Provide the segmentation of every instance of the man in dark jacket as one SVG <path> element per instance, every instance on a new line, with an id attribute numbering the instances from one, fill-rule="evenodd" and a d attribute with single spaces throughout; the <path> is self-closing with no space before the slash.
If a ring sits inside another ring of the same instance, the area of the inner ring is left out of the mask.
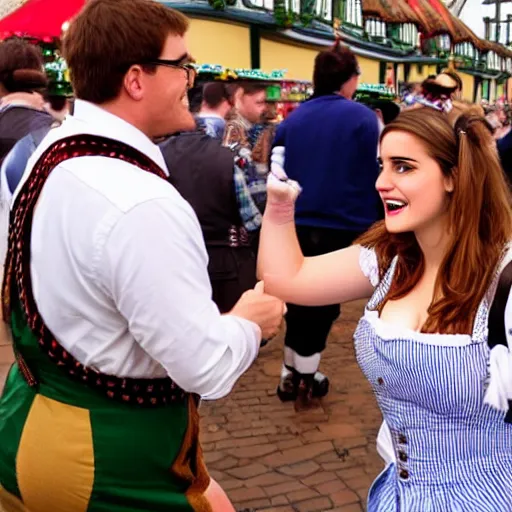
<path id="1" fill-rule="evenodd" d="M 209 257 L 208 270 L 213 292 L 213 299 L 223 314 L 230 311 L 244 292 L 255 287 L 256 282 L 256 258 L 250 243 L 250 239 L 253 233 L 258 231 L 261 225 L 261 215 L 254 203 L 246 185 L 241 164 L 230 149 L 222 146 L 220 141 L 198 131 L 178 134 L 161 143 L 160 147 L 170 173 L 170 181 L 193 208 L 200 223 Z"/>
<path id="2" fill-rule="evenodd" d="M 379 129 L 376 114 L 367 107 L 351 100 L 357 88 L 360 71 L 355 55 L 347 48 L 336 44 L 333 48 L 318 54 L 315 61 L 313 98 L 297 108 L 278 128 L 273 146 L 284 146 L 286 153 L 285 171 L 290 178 L 299 182 L 303 190 L 296 203 L 296 224 L 299 241 L 305 256 L 314 256 L 337 250 L 349 246 L 378 219 L 380 199 L 375 189 L 375 183 L 378 175 L 377 152 Z M 296 407 L 309 407 L 315 403 L 314 397 L 324 396 L 328 392 L 329 380 L 318 371 L 320 361 L 330 329 L 340 312 L 339 305 L 320 307 L 303 307 L 288 305 L 284 360 L 278 395 L 283 400 L 296 400 Z"/>

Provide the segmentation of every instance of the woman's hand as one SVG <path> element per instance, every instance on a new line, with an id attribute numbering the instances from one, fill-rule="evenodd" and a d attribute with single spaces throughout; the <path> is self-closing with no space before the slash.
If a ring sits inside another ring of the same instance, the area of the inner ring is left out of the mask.
<path id="1" fill-rule="evenodd" d="M 265 217 L 276 224 L 285 224 L 294 220 L 294 216 L 295 202 L 302 189 L 296 181 L 289 179 L 284 170 L 285 152 L 285 147 L 276 147 L 272 150 L 271 161 L 271 169 L 267 181 L 267 204 L 265 212 Z"/>
<path id="2" fill-rule="evenodd" d="M 284 170 L 285 154 L 285 148 L 281 146 L 273 148 L 271 158 L 271 169 L 268 177 L 267 188 L 268 200 L 273 203 L 289 203 L 294 204 L 296 199 L 302 190 L 300 186 L 296 181 L 289 179 Z"/>

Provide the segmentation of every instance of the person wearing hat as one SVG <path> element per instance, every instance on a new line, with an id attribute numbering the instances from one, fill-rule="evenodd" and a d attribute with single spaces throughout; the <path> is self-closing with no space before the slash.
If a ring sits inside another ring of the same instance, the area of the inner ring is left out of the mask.
<path id="1" fill-rule="evenodd" d="M 442 87 L 452 90 L 451 100 L 460 100 L 463 88 L 463 84 L 461 78 L 456 72 L 451 69 L 447 68 L 437 75 L 435 82 Z"/>
<path id="2" fill-rule="evenodd" d="M 68 111 L 67 98 L 48 94 L 48 79 L 43 69 L 43 58 L 39 48 L 21 39 L 14 38 L 0 44 L 0 194 L 0 260 L 3 264 L 7 247 L 9 212 L 13 194 L 24 172 L 30 157 L 51 128 L 58 125 L 64 118 Z"/>
<path id="3" fill-rule="evenodd" d="M 13 38 L 0 43 L 0 163 L 15 144 L 19 140 L 29 133 L 40 128 L 51 126 L 55 119 L 45 110 L 45 100 L 42 93 L 46 90 L 48 82 L 43 66 L 43 57 L 39 48 L 21 39 Z"/>
<path id="4" fill-rule="evenodd" d="M 39 48 L 19 38 L 12 38 L 0 43 L 0 166 L 6 160 L 7 156 L 16 144 L 31 132 L 41 130 L 43 134 L 50 128 L 55 119 L 45 110 L 45 100 L 42 94 L 47 86 L 47 79 L 43 67 L 43 57 Z M 7 240 L 10 199 L 11 195 L 3 166 L 0 181 L 0 256 L 2 268 L 7 247 Z M 26 164 L 26 157 L 24 160 L 23 169 Z M 8 192 L 5 198 L 3 192 Z"/>

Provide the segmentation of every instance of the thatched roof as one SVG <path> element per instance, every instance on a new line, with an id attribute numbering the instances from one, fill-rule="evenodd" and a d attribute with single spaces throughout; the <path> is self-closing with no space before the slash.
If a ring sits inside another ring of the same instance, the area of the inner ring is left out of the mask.
<path id="1" fill-rule="evenodd" d="M 512 51 L 504 46 L 498 43 L 486 40 L 481 40 L 482 51 L 493 51 L 499 55 L 505 57 L 512 58 Z"/>
<path id="2" fill-rule="evenodd" d="M 422 25 L 421 30 L 425 35 L 432 36 L 446 34 L 452 36 L 455 30 L 452 18 L 448 10 L 444 10 L 439 5 L 440 0 L 406 0 L 421 21 Z"/>
<path id="3" fill-rule="evenodd" d="M 472 43 L 474 47 L 481 49 L 481 44 L 482 40 L 458 18 L 452 16 L 454 23 L 455 33 L 454 31 L 453 40 L 454 44 L 466 42 Z"/>
<path id="4" fill-rule="evenodd" d="M 448 34 L 452 36 L 462 31 L 454 22 L 454 18 L 443 5 L 439 6 L 439 0 L 362 0 L 362 8 L 364 16 L 375 16 L 389 23 L 412 23 L 416 25 L 420 31 L 429 36 L 433 36 L 443 34 Z"/>
<path id="5" fill-rule="evenodd" d="M 362 0 L 362 9 L 364 17 L 376 17 L 388 23 L 414 23 L 427 38 L 445 34 L 449 35 L 453 44 L 469 42 L 476 48 L 483 52 L 492 51 L 503 57 L 512 57 L 512 51 L 500 44 L 491 42 L 481 39 L 458 18 L 451 13 L 442 0 Z"/>
<path id="6" fill-rule="evenodd" d="M 362 10 L 364 16 L 374 16 L 379 18 L 388 23 L 412 23 L 420 27 L 421 24 L 419 19 L 409 5 L 406 0 L 362 0 Z"/>

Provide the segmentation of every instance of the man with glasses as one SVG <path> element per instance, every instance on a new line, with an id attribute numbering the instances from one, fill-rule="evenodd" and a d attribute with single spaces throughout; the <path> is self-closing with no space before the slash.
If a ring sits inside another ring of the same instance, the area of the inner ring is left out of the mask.
<path id="1" fill-rule="evenodd" d="M 216 399 L 226 395 L 256 357 L 262 336 L 269 337 L 278 331 L 285 305 L 264 293 L 261 285 L 245 294 L 229 313 L 222 316 L 211 299 L 206 252 L 199 224 L 193 210 L 173 186 L 159 148 L 151 141 L 166 134 L 193 129 L 195 124 L 184 100 L 194 78 L 184 37 L 189 21 L 181 14 L 151 0 L 90 0 L 72 23 L 64 39 L 64 55 L 69 65 L 76 98 L 73 115 L 48 134 L 31 158 L 14 200 L 3 297 L 5 318 L 10 320 L 17 362 L 10 371 L 0 403 L 0 508 L 6 511 L 97 510 L 144 512 L 152 510 L 233 512 L 229 499 L 209 477 L 198 441 L 198 398 Z"/>

